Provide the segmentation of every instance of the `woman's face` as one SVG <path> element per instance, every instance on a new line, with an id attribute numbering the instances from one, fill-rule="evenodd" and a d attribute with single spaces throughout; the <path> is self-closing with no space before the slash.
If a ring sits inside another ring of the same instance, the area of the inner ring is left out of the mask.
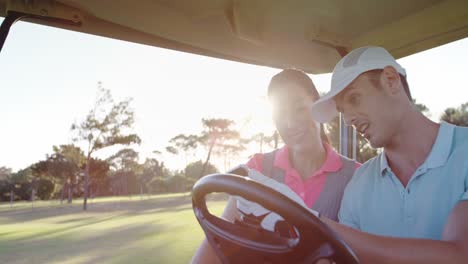
<path id="1" fill-rule="evenodd" d="M 307 94 L 305 90 L 297 84 L 292 83 L 287 85 L 289 87 L 277 87 L 270 96 L 270 98 L 273 104 L 273 118 L 277 129 L 283 140 L 289 148 L 297 151 L 315 148 L 320 140 L 320 126 L 312 118 L 310 111 L 311 106 L 315 100 L 311 96 Z"/>

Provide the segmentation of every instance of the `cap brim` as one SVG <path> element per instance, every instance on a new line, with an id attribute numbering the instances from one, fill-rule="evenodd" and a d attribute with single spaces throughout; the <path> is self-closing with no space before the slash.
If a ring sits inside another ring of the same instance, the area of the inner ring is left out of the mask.
<path id="1" fill-rule="evenodd" d="M 336 107 L 335 103 L 332 98 L 329 98 L 329 99 L 318 101 L 313 105 L 311 110 L 313 119 L 321 123 L 326 123 L 330 121 L 335 117 L 337 116 L 338 112 L 336 109 Z"/>
<path id="2" fill-rule="evenodd" d="M 354 80 L 362 73 L 368 70 L 368 69 L 357 68 L 346 75 L 343 79 L 336 83 L 335 84 L 332 76 L 332 89 L 313 104 L 311 110 L 313 119 L 321 123 L 325 123 L 329 122 L 339 114 L 336 108 L 336 104 L 333 98 L 341 92 Z"/>
<path id="3" fill-rule="evenodd" d="M 338 115 L 338 111 L 337 111 L 335 102 L 332 98 L 337 95 L 333 92 L 329 92 L 314 103 L 311 108 L 311 113 L 314 120 L 321 123 L 326 123 L 330 121 L 335 117 Z"/>

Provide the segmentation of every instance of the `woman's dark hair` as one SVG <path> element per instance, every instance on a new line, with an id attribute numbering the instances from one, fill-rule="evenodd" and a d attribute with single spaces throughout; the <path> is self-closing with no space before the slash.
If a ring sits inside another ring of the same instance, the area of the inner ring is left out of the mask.
<path id="1" fill-rule="evenodd" d="M 314 101 L 318 100 L 320 96 L 312 80 L 304 71 L 298 69 L 290 69 L 286 69 L 277 74 L 273 76 L 268 87 L 267 93 L 269 98 L 279 89 L 284 89 L 288 87 L 292 83 L 296 84 L 304 90 Z M 324 130 L 324 125 L 320 123 L 320 131 L 322 143 L 330 144 L 330 140 Z"/>

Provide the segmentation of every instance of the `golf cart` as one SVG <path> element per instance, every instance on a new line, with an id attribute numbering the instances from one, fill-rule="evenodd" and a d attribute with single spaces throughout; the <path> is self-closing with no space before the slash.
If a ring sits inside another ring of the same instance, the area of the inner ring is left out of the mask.
<path id="1" fill-rule="evenodd" d="M 247 169 L 238 166 L 227 174 L 217 174 L 205 176 L 194 185 L 192 194 L 193 208 L 198 221 L 203 229 L 210 244 L 217 256 L 225 263 L 315 263 L 321 259 L 330 259 L 337 263 L 360 263 L 351 249 L 330 229 L 305 207 L 271 186 L 262 184 L 257 181 L 249 179 Z M 238 221 L 230 222 L 212 215 L 207 208 L 205 197 L 212 192 L 222 192 L 241 197 L 250 201 L 254 201 L 270 211 L 276 213 L 282 217 L 287 224 L 294 228 L 293 235 L 283 235 L 279 232 L 275 232 L 264 229 L 260 225 L 246 221 Z"/>
<path id="2" fill-rule="evenodd" d="M 181 51 L 241 62 L 280 68 L 297 67 L 314 74 L 330 72 L 337 61 L 353 48 L 368 45 L 383 46 L 397 58 L 406 56 L 463 38 L 468 36 L 468 2 L 463 0 L 371 1 L 343 1 L 339 0 L 321 1 L 300 1 L 292 3 L 287 1 L 245 0 L 197 1 L 175 0 L 142 1 L 38 0 L 0 0 L 0 16 L 6 17 L 0 29 L 0 50 L 14 21 L 20 20 L 97 35 Z M 302 262 L 313 261 L 318 257 L 329 257 L 340 263 L 356 263 L 357 259 L 347 246 L 325 226 L 307 212 L 258 184 L 233 175 L 220 175 L 203 178 L 194 188 L 194 209 L 211 243 L 222 248 L 225 243 L 234 241 L 250 251 L 242 256 L 252 260 L 257 257 L 266 263 L 287 260 Z M 211 192 L 225 192 L 241 196 L 259 203 L 283 216 L 299 230 L 299 239 L 283 239 L 269 233 L 259 231 L 259 237 L 248 237 L 253 234 L 248 227 L 228 226 L 221 219 L 208 215 L 204 210 L 204 196 Z M 356 150 L 354 130 L 342 125 L 340 151 L 344 155 L 354 158 Z"/>

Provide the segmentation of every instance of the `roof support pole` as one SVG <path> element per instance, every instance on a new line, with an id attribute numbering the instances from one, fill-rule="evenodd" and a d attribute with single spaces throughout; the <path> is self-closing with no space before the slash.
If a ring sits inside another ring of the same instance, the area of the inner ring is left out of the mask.
<path id="1" fill-rule="evenodd" d="M 17 12 L 9 11 L 6 16 L 0 27 L 0 53 L 2 49 L 8 35 L 11 27 L 15 22 L 28 16 L 27 14 Z"/>
<path id="2" fill-rule="evenodd" d="M 340 154 L 347 157 L 351 159 L 356 159 L 357 157 L 357 143 L 356 130 L 351 126 L 346 125 L 344 121 L 343 114 L 340 113 L 339 121 L 340 123 L 340 137 L 339 150 Z"/>
<path id="3" fill-rule="evenodd" d="M 80 12 L 75 9 L 69 7 L 55 2 L 56 1 L 7 1 L 5 8 L 6 11 L 1 15 L 5 14 L 5 18 L 0 27 L 0 52 L 1 52 L 8 35 L 13 24 L 19 20 L 35 20 L 39 23 L 43 21 L 60 24 L 74 26 L 82 26 L 82 21 Z"/>
<path id="4" fill-rule="evenodd" d="M 356 160 L 357 156 L 357 139 L 356 130 L 351 126 L 346 125 L 343 114 L 340 112 L 339 119 L 339 129 L 340 133 L 339 152 L 342 155 L 352 159 Z M 346 49 L 342 47 L 336 47 L 337 52 L 343 57 L 348 53 Z"/>

